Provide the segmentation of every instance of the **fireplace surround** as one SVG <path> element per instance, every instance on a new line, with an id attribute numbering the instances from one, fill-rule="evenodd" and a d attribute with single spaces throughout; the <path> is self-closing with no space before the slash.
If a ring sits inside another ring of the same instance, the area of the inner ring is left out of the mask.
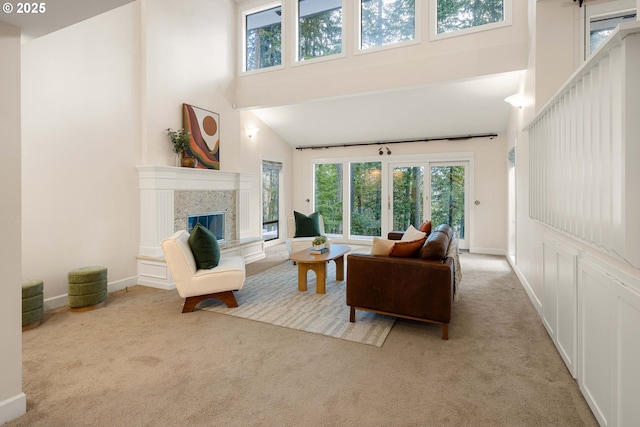
<path id="1" fill-rule="evenodd" d="M 251 197 L 252 186 L 256 186 L 253 174 L 227 172 L 215 170 L 162 166 L 146 165 L 137 167 L 139 180 L 140 202 L 140 233 L 139 254 L 137 258 L 138 280 L 139 284 L 167 289 L 175 288 L 162 253 L 161 242 L 178 230 L 187 228 L 187 215 L 204 212 L 225 212 L 225 239 L 220 244 L 222 256 L 243 256 L 248 263 L 265 257 L 263 240 L 259 235 L 260 226 L 258 213 L 257 199 Z"/>

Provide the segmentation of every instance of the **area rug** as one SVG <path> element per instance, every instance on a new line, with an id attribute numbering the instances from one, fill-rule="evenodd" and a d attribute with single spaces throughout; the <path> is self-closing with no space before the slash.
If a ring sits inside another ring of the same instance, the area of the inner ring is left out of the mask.
<path id="1" fill-rule="evenodd" d="M 315 273 L 307 272 L 307 291 L 297 291 L 297 267 L 288 262 L 253 276 L 248 277 L 242 289 L 236 292 L 236 298 L 240 307 L 228 308 L 221 301 L 212 299 L 205 301 L 198 306 L 202 309 L 253 320 L 284 327 L 323 335 L 378 347 L 382 346 L 395 321 L 393 317 L 361 311 L 356 311 L 356 323 L 349 322 L 349 308 L 346 304 L 345 281 L 336 282 L 335 277 L 335 263 L 331 262 L 327 267 L 326 294 L 317 294 Z"/>

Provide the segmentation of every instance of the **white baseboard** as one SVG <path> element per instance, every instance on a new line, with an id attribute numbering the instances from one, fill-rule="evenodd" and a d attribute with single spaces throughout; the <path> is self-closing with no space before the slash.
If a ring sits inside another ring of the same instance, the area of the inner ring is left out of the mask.
<path id="1" fill-rule="evenodd" d="M 146 277 L 141 275 L 138 278 L 137 284 L 164 290 L 172 290 L 176 289 L 175 284 L 169 281 L 152 277 Z"/>
<path id="2" fill-rule="evenodd" d="M 492 248 L 487 248 L 473 247 L 468 250 L 472 253 L 481 254 L 491 255 L 506 256 L 508 252 L 504 249 Z"/>
<path id="3" fill-rule="evenodd" d="M 107 288 L 108 293 L 120 290 L 130 286 L 138 285 L 138 279 L 136 275 L 131 277 L 108 283 Z M 46 299 L 44 301 L 44 310 L 47 311 L 68 305 L 68 294 L 64 294 Z"/>
<path id="4" fill-rule="evenodd" d="M 19 417 L 26 413 L 26 395 L 23 393 L 19 393 L 19 394 L 0 402 L 0 426 Z"/>
<path id="5" fill-rule="evenodd" d="M 515 263 L 512 257 L 506 256 L 508 261 L 522 285 L 533 305 L 541 318 L 542 316 L 542 305 L 540 300 L 536 296 L 526 278 L 519 269 Z"/>

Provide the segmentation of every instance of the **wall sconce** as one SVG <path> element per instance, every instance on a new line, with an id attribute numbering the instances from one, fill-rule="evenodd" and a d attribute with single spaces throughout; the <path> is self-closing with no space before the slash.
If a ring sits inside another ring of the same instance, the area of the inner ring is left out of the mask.
<path id="1" fill-rule="evenodd" d="M 246 134 L 249 138 L 253 138 L 260 130 L 259 128 L 253 127 L 245 128 Z"/>
<path id="2" fill-rule="evenodd" d="M 522 94 L 519 93 L 512 95 L 504 99 L 507 103 L 511 104 L 513 107 L 520 108 L 528 104 L 528 99 Z"/>
<path id="3" fill-rule="evenodd" d="M 384 152 L 382 147 L 380 147 L 378 151 L 378 154 L 382 156 L 384 153 Z M 391 154 L 391 150 L 387 147 L 384 147 L 385 151 L 386 149 L 386 154 L 389 155 Z"/>

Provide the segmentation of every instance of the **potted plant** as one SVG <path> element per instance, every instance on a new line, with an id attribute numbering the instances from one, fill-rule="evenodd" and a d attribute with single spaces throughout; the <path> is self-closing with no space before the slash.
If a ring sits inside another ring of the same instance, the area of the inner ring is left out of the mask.
<path id="1" fill-rule="evenodd" d="M 324 248 L 327 240 L 325 236 L 316 236 L 312 242 L 312 246 L 317 250 L 320 250 Z"/>
<path id="2" fill-rule="evenodd" d="M 187 156 L 185 153 L 190 144 L 190 138 L 191 134 L 184 128 L 174 131 L 170 128 L 168 128 L 167 131 L 173 147 L 173 151 L 181 157 L 181 165 L 184 167 L 196 167 L 196 159 L 190 156 Z"/>

